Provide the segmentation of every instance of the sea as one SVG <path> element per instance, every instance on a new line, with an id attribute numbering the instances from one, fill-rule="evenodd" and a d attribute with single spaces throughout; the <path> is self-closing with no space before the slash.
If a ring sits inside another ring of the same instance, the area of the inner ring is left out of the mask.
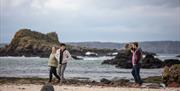
<path id="1" fill-rule="evenodd" d="M 72 60 L 68 62 L 67 67 L 65 71 L 65 78 L 69 79 L 73 78 L 80 79 L 85 79 L 99 81 L 103 78 L 110 79 L 118 78 L 127 79 L 132 79 L 131 70 L 133 69 L 116 68 L 115 66 L 111 65 L 103 65 L 101 64 L 103 60 L 111 59 L 115 57 L 102 56 L 104 57 L 80 57 L 84 59 L 80 60 Z M 25 56 L 19 57 L 12 57 L 8 56 L 10 57 L 0 57 L 0 77 L 33 77 L 48 78 L 49 76 L 49 68 L 47 64 L 48 64 L 48 58 L 32 57 L 23 57 Z M 141 69 L 140 74 L 142 78 L 144 78 L 152 76 L 159 76 L 161 75 L 163 70 L 162 68 L 157 68 L 159 69 Z M 180 59 L 180 58 L 175 57 L 179 54 L 157 54 L 159 55 L 155 57 L 162 59 L 160 60 L 169 59 Z"/>

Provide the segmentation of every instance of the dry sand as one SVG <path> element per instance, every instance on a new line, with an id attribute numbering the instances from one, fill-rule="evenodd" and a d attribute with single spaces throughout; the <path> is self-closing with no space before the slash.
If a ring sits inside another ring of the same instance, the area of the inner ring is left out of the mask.
<path id="1" fill-rule="evenodd" d="M 55 91 L 180 91 L 180 88 L 162 88 L 158 89 L 146 88 L 131 88 L 115 87 L 111 87 L 95 86 L 91 86 L 87 85 L 83 86 L 76 86 L 66 85 L 58 86 L 60 85 L 55 85 L 54 87 Z M 0 91 L 40 91 L 40 90 L 42 86 L 43 85 L 27 84 L 16 85 L 10 84 L 2 84 L 4 85 L 0 85 Z"/>

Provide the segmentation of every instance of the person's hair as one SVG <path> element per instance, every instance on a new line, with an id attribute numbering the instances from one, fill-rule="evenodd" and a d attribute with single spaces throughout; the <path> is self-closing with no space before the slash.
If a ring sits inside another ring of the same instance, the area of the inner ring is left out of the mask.
<path id="1" fill-rule="evenodd" d="M 51 47 L 56 49 L 56 47 L 55 46 Z"/>
<path id="2" fill-rule="evenodd" d="M 61 42 L 60 46 L 65 46 L 66 48 L 66 44 L 62 43 Z"/>
<path id="3" fill-rule="evenodd" d="M 55 53 L 56 51 L 56 47 L 53 46 L 51 50 L 51 53 Z"/>
<path id="4" fill-rule="evenodd" d="M 129 45 L 128 43 L 124 45 L 124 48 L 128 49 L 130 45 L 130 43 Z"/>
<path id="5" fill-rule="evenodd" d="M 137 48 L 138 46 L 138 42 L 133 42 L 133 43 Z"/>

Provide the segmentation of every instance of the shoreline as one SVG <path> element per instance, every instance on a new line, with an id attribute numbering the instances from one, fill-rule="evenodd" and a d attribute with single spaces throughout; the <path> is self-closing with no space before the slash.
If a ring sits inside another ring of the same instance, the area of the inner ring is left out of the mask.
<path id="1" fill-rule="evenodd" d="M 120 84 L 115 85 L 111 84 L 106 84 L 101 82 L 89 81 L 88 80 L 84 81 L 77 80 L 73 79 L 67 79 L 67 82 L 65 84 L 61 85 L 60 86 L 57 82 L 56 84 L 54 78 L 52 84 L 54 88 L 55 91 L 179 91 L 180 88 L 174 88 L 164 87 L 166 88 L 160 87 L 149 87 L 151 86 L 143 87 L 136 87 L 130 86 L 130 84 L 133 85 L 133 83 L 129 83 L 129 85 L 125 83 L 122 84 L 125 84 L 128 86 L 118 85 Z M 37 77 L 31 78 L 24 78 L 6 77 L 0 77 L 0 91 L 40 91 L 44 84 L 46 84 L 48 80 L 47 78 L 35 78 Z"/>
<path id="2" fill-rule="evenodd" d="M 109 80 L 104 78 L 99 82 L 92 80 L 84 79 L 86 80 L 81 80 L 74 78 L 70 79 L 66 79 L 66 81 L 62 84 L 66 85 L 75 86 L 82 86 L 87 85 L 94 86 L 98 86 L 115 87 L 132 87 L 134 86 L 134 82 L 129 81 L 131 80 L 123 79 Z M 9 84 L 17 85 L 24 84 L 31 84 L 42 85 L 47 83 L 48 82 L 48 78 L 43 78 L 33 77 L 29 78 L 29 77 L 24 78 L 20 77 L 0 77 L 0 85 Z M 159 84 L 163 81 L 162 80 L 160 76 L 156 76 L 152 77 L 149 77 L 142 80 L 144 80 L 144 84 L 150 83 Z M 56 85 L 60 84 L 55 82 L 58 80 L 57 79 L 53 79 L 51 84 Z M 161 88 L 160 85 L 156 87 L 149 86 L 149 88 Z"/>

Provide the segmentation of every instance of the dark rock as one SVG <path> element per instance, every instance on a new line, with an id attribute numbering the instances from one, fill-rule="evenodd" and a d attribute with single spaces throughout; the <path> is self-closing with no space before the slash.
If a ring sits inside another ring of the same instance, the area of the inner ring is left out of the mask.
<path id="1" fill-rule="evenodd" d="M 170 67 L 175 64 L 180 64 L 180 60 L 176 59 L 167 59 L 165 60 L 164 61 L 163 66 L 167 66 Z"/>
<path id="2" fill-rule="evenodd" d="M 19 29 L 21 30 L 17 31 L 15 35 L 9 45 L 5 46 L 4 48 L 0 48 L 0 56 L 25 56 L 30 57 L 34 56 L 45 57 L 49 57 L 51 51 L 51 47 L 56 46 L 56 47 L 59 46 L 60 43 L 58 39 L 58 35 L 54 32 L 52 32 L 45 34 L 39 32 L 33 31 L 30 30 L 32 29 Z M 67 45 L 67 49 L 69 50 L 72 55 L 77 56 L 85 56 L 85 53 L 89 51 L 90 51 L 100 54 L 97 56 L 102 56 L 109 52 L 115 52 L 115 50 L 105 49 L 88 48 L 84 48 L 76 46 Z M 78 59 L 77 57 L 74 58 Z"/>
<path id="3" fill-rule="evenodd" d="M 15 35 L 10 44 L 5 47 L 1 49 L 0 50 L 0 56 L 26 56 L 30 57 L 28 56 L 33 56 L 48 57 L 51 51 L 51 47 L 54 46 L 58 46 L 59 44 L 58 38 L 56 33 L 52 32 L 54 33 L 43 34 L 35 31 L 31 31 L 30 29 L 20 29 Z"/>
<path id="4" fill-rule="evenodd" d="M 131 63 L 132 56 L 132 52 L 131 54 L 130 50 L 126 49 L 124 50 L 120 50 L 118 54 L 114 59 L 106 60 L 103 61 L 102 64 L 109 64 L 114 65 L 118 68 L 132 68 L 132 61 Z M 154 55 L 156 54 L 151 53 L 147 53 L 146 51 L 146 55 L 145 58 L 142 59 L 141 66 L 143 68 L 161 68 L 163 63 L 160 59 L 156 58 L 154 58 Z"/>
<path id="5" fill-rule="evenodd" d="M 115 86 L 127 86 L 129 84 L 129 80 L 127 79 L 121 79 L 117 80 L 112 80 L 111 84 Z"/>
<path id="6" fill-rule="evenodd" d="M 112 82 L 110 80 L 103 78 L 100 80 L 101 83 L 106 84 L 110 84 Z"/>
<path id="7" fill-rule="evenodd" d="M 40 91 L 54 91 L 54 89 L 53 85 L 52 85 L 48 83 L 46 84 L 42 87 Z"/>
<path id="8" fill-rule="evenodd" d="M 118 54 L 114 59 L 106 60 L 103 61 L 102 64 L 107 64 L 116 65 L 116 67 L 127 68 L 131 68 L 132 66 L 131 61 L 131 57 L 132 55 L 130 51 L 128 50 L 120 50 L 118 53 Z"/>
<path id="9" fill-rule="evenodd" d="M 180 55 L 175 56 L 178 57 L 180 57 Z"/>
<path id="10" fill-rule="evenodd" d="M 154 58 L 154 56 L 150 54 L 149 54 L 144 57 L 146 58 L 143 58 L 141 66 L 143 68 L 161 68 L 163 63 L 160 59 L 156 58 Z"/>

